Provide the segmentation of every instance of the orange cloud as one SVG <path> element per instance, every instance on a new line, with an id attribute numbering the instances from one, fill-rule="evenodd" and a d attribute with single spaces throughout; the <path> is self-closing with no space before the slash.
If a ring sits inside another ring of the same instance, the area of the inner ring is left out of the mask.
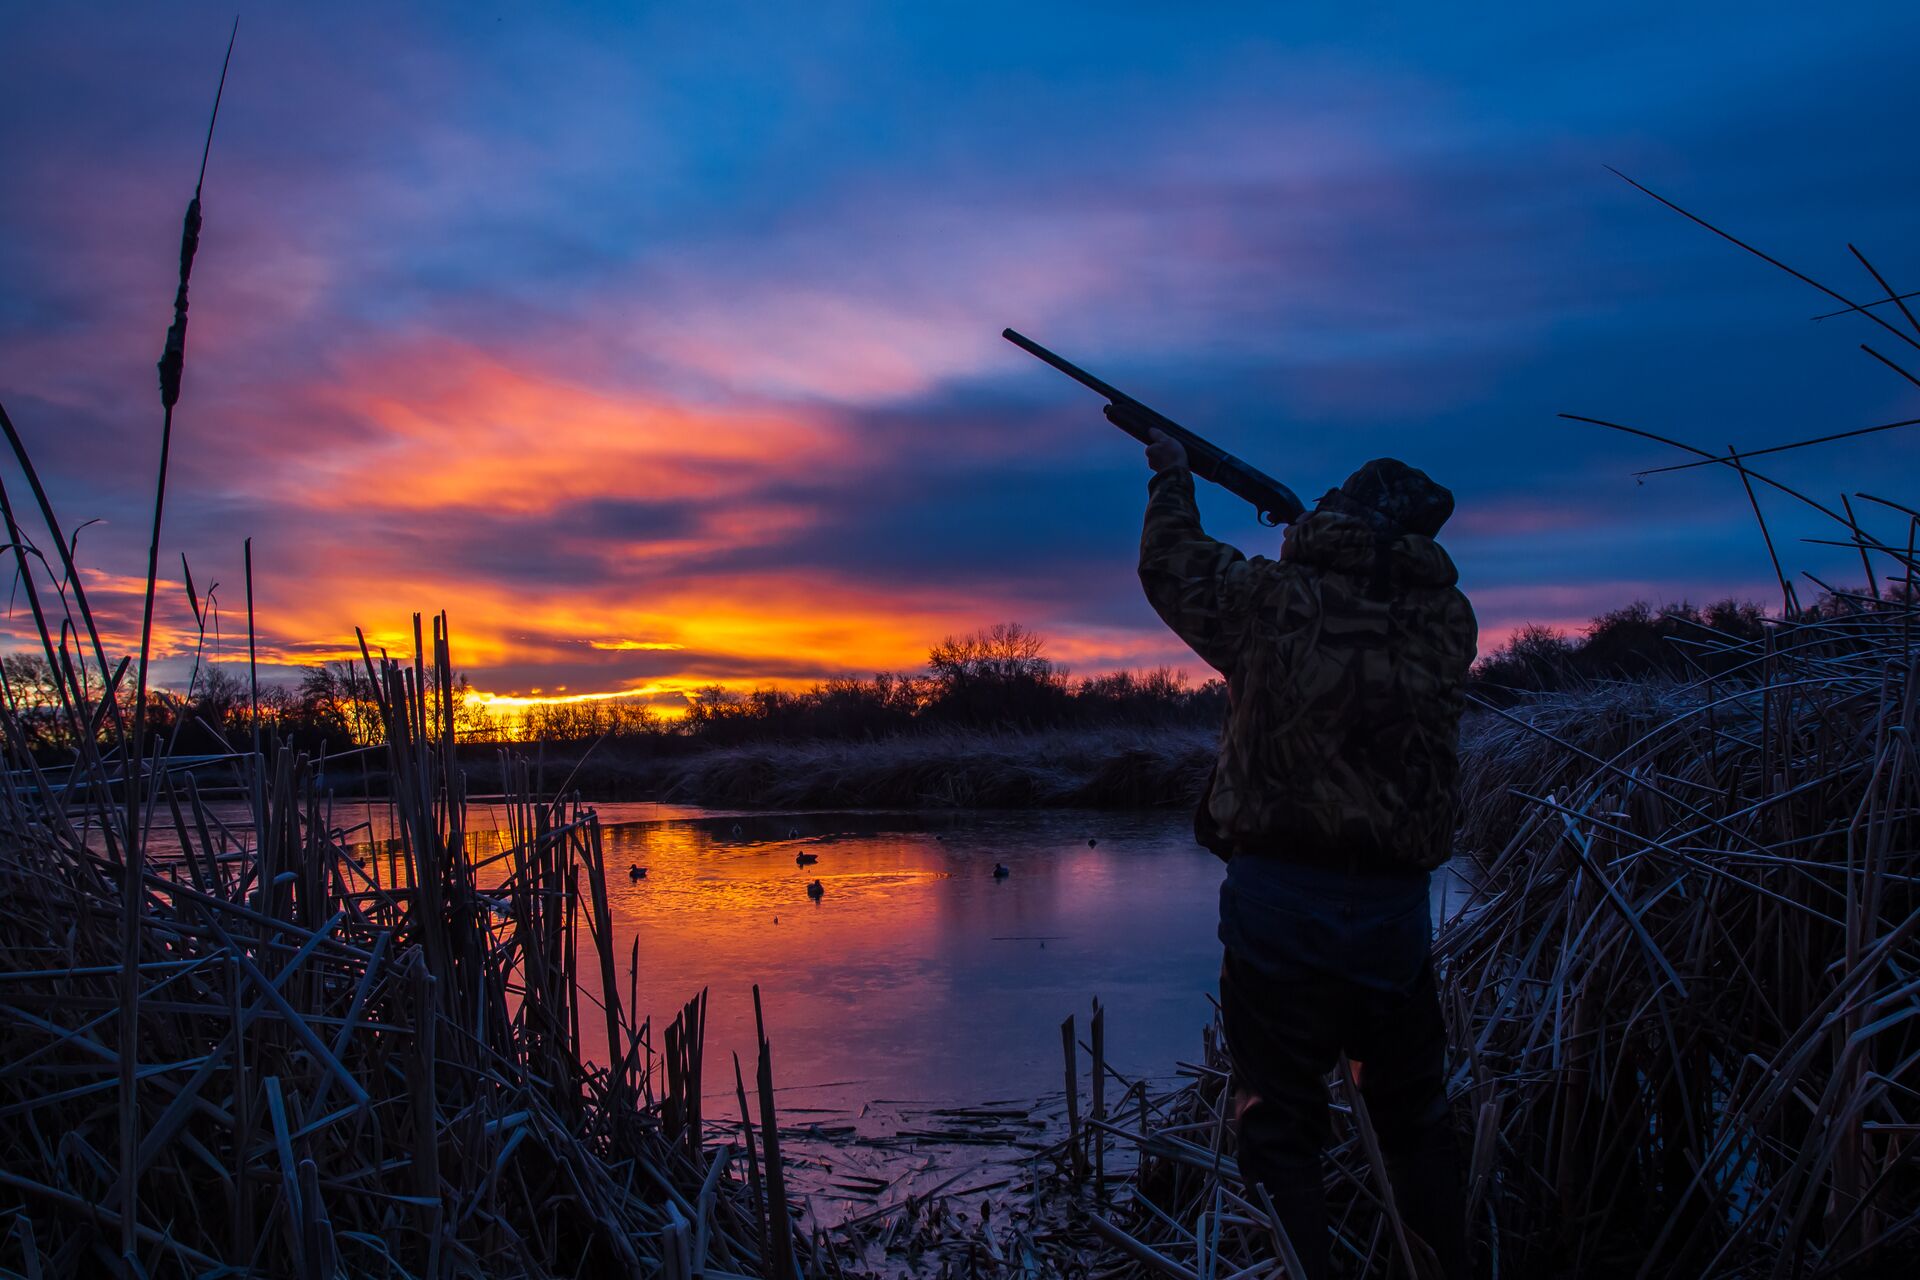
<path id="1" fill-rule="evenodd" d="M 588 642 L 593 649 L 607 651 L 674 651 L 683 650 L 686 646 L 680 643 L 657 641 L 639 641 L 627 639 L 610 641 L 595 640 Z"/>
<path id="2" fill-rule="evenodd" d="M 424 338 L 376 357 L 354 360 L 335 384 L 315 394 L 321 409 L 369 428 L 373 436 L 305 455 L 299 468 L 280 477 L 279 492 L 291 502 L 346 513 L 379 510 L 423 513 L 453 507 L 536 513 L 611 494 L 704 501 L 739 496 L 776 469 L 827 467 L 837 455 L 831 427 L 796 410 L 705 411 L 642 395 L 622 395 L 579 386 L 450 341 Z"/>

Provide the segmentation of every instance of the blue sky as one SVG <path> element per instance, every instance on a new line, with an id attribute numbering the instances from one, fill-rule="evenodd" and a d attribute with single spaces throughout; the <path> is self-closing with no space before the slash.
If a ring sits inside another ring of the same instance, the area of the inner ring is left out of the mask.
<path id="1" fill-rule="evenodd" d="M 1857 348 L 1920 354 L 1858 318 L 1812 322 L 1825 300 L 1627 187 L 1608 164 L 1855 296 L 1873 296 L 1850 241 L 1895 281 L 1920 288 L 1920 179 L 1908 140 L 1920 15 L 1912 6 L 1181 6 L 247 6 L 209 173 L 164 564 L 184 553 L 233 609 L 241 539 L 254 536 L 268 652 L 289 666 L 338 652 L 355 624 L 400 643 L 409 610 L 445 608 L 479 687 L 522 694 L 640 692 L 667 705 L 706 680 L 749 684 L 915 664 L 939 635 L 1010 617 L 1040 628 L 1076 670 L 1165 662 L 1199 672 L 1141 601 L 1131 569 L 1145 472 L 1092 397 L 998 340 L 1010 323 L 1314 496 L 1369 456 L 1401 455 L 1456 489 L 1460 513 L 1447 537 L 1490 638 L 1528 620 L 1568 623 L 1632 598 L 1778 597 L 1744 491 L 1717 468 L 1635 481 L 1672 451 L 1554 417 L 1568 410 L 1743 449 L 1920 414 L 1920 393 Z M 159 423 L 151 368 L 168 316 L 177 239 L 231 7 L 22 7 L 0 58 L 0 142 L 12 198 L 0 204 L 0 390 L 71 522 L 101 516 L 81 541 L 110 612 L 133 598 Z M 1861 489 L 1911 501 L 1920 437 L 1894 432 L 1777 461 L 1781 476 L 1823 497 Z M 1791 565 L 1857 582 L 1857 560 L 1796 540 L 1825 532 L 1778 499 L 1765 505 Z M 1214 531 L 1253 552 L 1277 545 L 1230 497 L 1203 498 Z M 166 644 L 176 659 L 192 646 L 174 590 Z"/>

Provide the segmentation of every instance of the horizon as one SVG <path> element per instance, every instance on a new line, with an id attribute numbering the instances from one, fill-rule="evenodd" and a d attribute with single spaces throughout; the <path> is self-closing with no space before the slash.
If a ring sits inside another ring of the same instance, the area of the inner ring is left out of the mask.
<path id="1" fill-rule="evenodd" d="M 204 594 L 217 581 L 222 663 L 246 660 L 241 541 L 253 537 L 263 679 L 376 644 L 410 653 L 412 613 L 450 612 L 456 669 L 497 697 L 632 698 L 670 715 L 696 686 L 783 687 L 921 666 L 932 643 L 1004 619 L 1032 626 L 1075 674 L 1163 666 L 1208 675 L 1150 613 L 1132 573 L 1147 470 L 1089 393 L 999 340 L 1010 324 L 1313 498 L 1371 455 L 1400 455 L 1455 489 L 1459 510 L 1443 536 L 1481 619 L 1483 654 L 1527 623 L 1566 627 L 1627 603 L 1779 598 L 1746 490 L 1718 467 L 1635 481 L 1634 471 L 1686 460 L 1671 449 L 1554 417 L 1575 411 L 1743 451 L 1920 414 L 1916 391 L 1856 349 L 1867 332 L 1820 295 L 1633 191 L 1606 164 L 1841 290 L 1868 296 L 1850 241 L 1894 281 L 1920 277 L 1905 218 L 1920 178 L 1891 164 L 1902 106 L 1920 105 L 1893 29 L 1920 16 L 1890 5 L 1836 13 L 1748 11 L 1736 42 L 1715 21 L 1649 5 L 1599 18 L 1514 9 L 1508 31 L 1467 33 L 1432 17 L 1334 24 L 1300 13 L 1198 29 L 1173 17 L 813 10 L 804 18 L 745 10 L 761 39 L 743 53 L 726 24 L 592 12 L 531 20 L 505 10 L 244 12 L 210 164 L 161 561 L 159 681 L 184 679 L 194 646 L 179 556 Z M 160 422 L 152 378 L 176 276 L 179 229 L 232 11 L 192 4 L 179 13 L 27 14 L 6 54 L 0 130 L 23 199 L 0 208 L 0 391 L 52 494 L 89 570 L 88 589 L 115 635 L 135 634 Z M 1785 456 L 1795 483 L 1824 496 L 1920 465 L 1920 438 L 1900 430 Z M 1859 560 L 1785 502 L 1762 499 L 1785 565 L 1851 585 Z M 1201 485 L 1210 531 L 1253 554 L 1278 548 L 1241 503 Z M 4 642 L 24 648 L 32 623 L 13 609 Z"/>

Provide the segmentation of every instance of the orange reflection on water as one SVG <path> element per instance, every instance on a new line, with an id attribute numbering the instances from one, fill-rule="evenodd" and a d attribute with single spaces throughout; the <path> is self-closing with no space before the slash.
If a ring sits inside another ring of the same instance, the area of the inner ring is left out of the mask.
<path id="1" fill-rule="evenodd" d="M 620 999 L 636 977 L 639 1014 L 653 1019 L 653 1045 L 688 998 L 709 989 L 704 1091 L 717 1100 L 732 1098 L 732 1053 L 751 1081 L 755 1048 L 752 986 L 759 983 L 783 1106 L 853 1107 L 880 1099 L 956 1103 L 1032 1098 L 1060 1088 L 1059 1023 L 1071 1013 L 1084 1021 L 1094 996 L 1106 1005 L 1109 1060 L 1125 1073 L 1163 1074 L 1195 1052 L 1220 962 L 1214 930 L 1221 863 L 1193 844 L 1186 814 L 1059 811 L 993 814 L 732 814 L 650 803 L 601 804 Z M 486 885 L 499 883 L 505 867 L 490 861 L 506 844 L 500 809 L 476 802 L 468 812 L 469 847 Z M 385 803 L 334 805 L 328 824 L 386 848 L 392 825 Z M 583 1015 L 580 1029 L 589 1058 L 606 1062 L 604 1021 Z M 597 986 L 599 967 L 583 918 L 580 931 L 582 981 Z M 366 861 L 382 884 L 394 885 L 400 863 L 386 854 Z M 223 823 L 243 832 L 245 805 L 216 805 Z M 160 830 L 152 856 L 172 851 Z M 816 903 L 805 890 L 817 878 L 824 892 Z M 635 939 L 639 940 L 637 974 L 628 971 Z"/>
<path id="2" fill-rule="evenodd" d="M 752 986 L 760 985 L 783 1105 L 853 1108 L 877 1099 L 969 1104 L 1007 1099 L 1027 1101 L 1060 1088 L 1059 1022 L 1072 1013 L 1084 1021 L 1093 997 L 1106 1005 L 1109 1061 L 1127 1075 L 1162 1075 L 1195 1053 L 1220 963 L 1215 931 L 1221 863 L 1193 843 L 1185 813 L 1055 811 L 989 814 L 734 814 L 648 803 L 602 804 L 616 972 L 623 1004 L 632 981 L 658 1047 L 667 1023 L 702 988 L 709 990 L 705 1093 L 730 1100 L 734 1052 L 751 1080 L 755 1049 Z M 499 809 L 476 803 L 469 810 L 469 848 L 483 864 L 505 844 Z M 385 805 L 337 804 L 330 825 L 368 824 L 355 838 L 385 840 L 391 829 Z M 580 1020 L 588 1057 L 606 1062 L 605 1025 L 597 1016 Z M 601 972 L 582 918 L 580 974 L 593 985 Z M 368 865 L 391 885 L 395 862 L 382 856 Z M 1436 911 L 1447 905 L 1448 877 L 1436 880 Z M 232 827 L 244 825 L 244 806 L 223 806 Z M 480 881 L 497 884 L 504 869 L 494 862 Z M 806 889 L 817 878 L 824 892 L 816 903 Z M 628 972 L 636 938 L 639 968 Z"/>
<path id="3" fill-rule="evenodd" d="M 888 1097 L 960 1102 L 1038 1094 L 1058 1085 L 1059 1022 L 1099 995 L 1108 1006 L 1112 1058 L 1140 1069 L 1162 1070 L 1193 1051 L 1218 963 L 1214 929 L 1219 863 L 1195 847 L 1181 816 L 1048 813 L 939 819 L 936 830 L 915 815 L 758 815 L 610 827 L 607 833 L 617 954 L 624 970 L 634 937 L 639 938 L 639 1006 L 660 1025 L 703 986 L 709 989 L 707 1052 L 709 1092 L 727 1092 L 733 1051 L 751 1073 L 754 1041 L 751 985 L 760 984 L 779 1084 L 818 1105 Z M 817 878 L 824 895 L 811 902 L 805 887 Z M 649 871 L 642 881 L 624 875 L 636 863 Z M 994 864 L 1006 863 L 1012 874 L 996 881 Z M 818 856 L 816 865 L 796 865 L 800 853 Z"/>

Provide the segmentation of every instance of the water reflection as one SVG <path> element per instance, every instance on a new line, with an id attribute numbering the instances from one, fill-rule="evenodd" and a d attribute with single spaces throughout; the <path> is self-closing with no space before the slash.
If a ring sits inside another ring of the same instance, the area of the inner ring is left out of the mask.
<path id="1" fill-rule="evenodd" d="M 730 1073 L 730 1051 L 752 1066 L 753 1024 L 750 983 L 760 982 L 779 1080 L 821 1106 L 868 1098 L 962 1101 L 1033 1096 L 1060 1083 L 1058 1022 L 1097 995 L 1108 1005 L 1108 1051 L 1119 1068 L 1162 1072 L 1194 1050 L 1219 962 L 1212 929 L 1220 864 L 1192 843 L 1185 821 L 1170 815 L 1023 813 L 949 819 L 932 828 L 909 815 L 688 819 L 612 827 L 608 832 L 609 864 L 647 866 L 644 881 L 618 880 L 611 892 L 619 956 L 640 938 L 640 1007 L 661 1020 L 702 985 L 710 988 L 708 1060 Z M 819 855 L 817 865 L 797 866 L 800 851 Z M 824 891 L 816 903 L 805 892 L 814 878 Z M 996 881 L 997 861 L 1011 873 Z"/>
<path id="2" fill-rule="evenodd" d="M 1196 1053 L 1220 962 L 1214 931 L 1221 863 L 1194 844 L 1186 814 L 1041 811 L 973 814 L 744 814 L 653 804 L 597 805 L 603 823 L 619 984 L 626 999 L 631 949 L 637 938 L 639 1012 L 654 1019 L 656 1046 L 675 1012 L 703 987 L 709 989 L 706 1091 L 731 1095 L 731 1054 L 738 1053 L 751 1084 L 755 1042 L 751 985 L 759 982 L 780 1086 L 790 1105 L 851 1108 L 876 1098 L 952 1104 L 1030 1098 L 1062 1087 L 1058 1024 L 1071 1013 L 1084 1020 L 1094 996 L 1106 1004 L 1108 1057 L 1122 1073 L 1160 1075 Z M 380 884 L 394 884 L 390 815 L 384 803 L 334 805 L 328 825 L 348 831 Z M 477 803 L 469 812 L 470 849 L 484 863 L 506 844 L 503 811 Z M 604 1062 L 604 1029 L 591 1017 L 581 1023 L 590 1053 Z M 221 806 L 220 818 L 246 840 L 244 806 Z M 585 956 L 582 973 L 598 977 L 597 961 Z"/>

